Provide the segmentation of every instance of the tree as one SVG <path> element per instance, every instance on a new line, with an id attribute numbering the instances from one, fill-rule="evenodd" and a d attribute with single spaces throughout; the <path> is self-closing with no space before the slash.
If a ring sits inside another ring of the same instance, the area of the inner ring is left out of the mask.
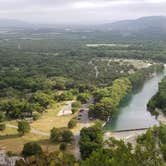
<path id="1" fill-rule="evenodd" d="M 59 143 L 62 139 L 62 131 L 60 129 L 53 127 L 55 128 L 51 129 L 50 140 L 55 143 Z"/>
<path id="2" fill-rule="evenodd" d="M 72 103 L 72 112 L 73 114 L 77 112 L 81 106 L 81 105 L 80 101 L 75 101 L 77 102 Z"/>
<path id="3" fill-rule="evenodd" d="M 72 103 L 72 108 L 80 108 L 81 107 L 81 103 L 78 101 Z"/>
<path id="4" fill-rule="evenodd" d="M 73 128 L 77 125 L 77 120 L 73 119 L 71 119 L 68 124 L 68 128 L 72 129 Z"/>
<path id="5" fill-rule="evenodd" d="M 65 151 L 67 147 L 67 144 L 64 142 L 63 141 L 60 145 L 59 149 L 62 151 Z"/>
<path id="6" fill-rule="evenodd" d="M 69 130 L 64 130 L 62 133 L 62 141 L 68 143 L 70 143 L 72 141 L 73 137 L 73 133 Z"/>
<path id="7" fill-rule="evenodd" d="M 4 131 L 6 129 L 6 125 L 4 123 L 0 123 L 0 131 Z"/>
<path id="8" fill-rule="evenodd" d="M 0 112 L 0 122 L 3 122 L 5 118 L 5 114 L 2 112 Z"/>
<path id="9" fill-rule="evenodd" d="M 29 133 L 30 131 L 30 126 L 28 122 L 26 121 L 19 121 L 18 124 L 18 131 L 20 135 L 24 135 L 25 133 Z"/>
<path id="10" fill-rule="evenodd" d="M 81 93 L 77 96 L 77 100 L 84 104 L 85 103 L 90 99 L 90 97 L 89 93 Z"/>
<path id="11" fill-rule="evenodd" d="M 42 153 L 42 149 L 40 145 L 36 142 L 28 142 L 30 143 L 26 143 L 23 148 L 22 154 L 26 157 L 34 155 L 40 155 Z"/>
<path id="12" fill-rule="evenodd" d="M 93 126 L 88 128 L 83 128 L 80 133 L 80 143 L 79 141 L 81 155 L 83 159 L 87 158 L 92 152 L 97 150 L 101 148 L 102 148 L 103 138 L 103 134 L 102 127 L 100 123 L 98 123 Z"/>
<path id="13" fill-rule="evenodd" d="M 67 91 L 65 92 L 64 92 L 57 97 L 57 100 L 60 101 L 64 101 L 73 100 L 73 96 L 74 97 L 72 93 L 73 92 Z"/>

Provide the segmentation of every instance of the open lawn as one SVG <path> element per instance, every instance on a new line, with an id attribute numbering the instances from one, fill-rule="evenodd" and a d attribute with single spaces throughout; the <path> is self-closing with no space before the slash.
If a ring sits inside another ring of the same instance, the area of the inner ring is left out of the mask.
<path id="1" fill-rule="evenodd" d="M 27 135 L 21 137 L 19 136 L 16 128 L 12 128 L 8 126 L 7 126 L 5 131 L 4 132 L 0 132 L 0 149 L 3 149 L 7 151 L 11 151 L 19 154 L 22 150 L 24 144 L 31 141 L 38 141 L 41 145 L 44 151 L 49 151 L 49 152 L 58 150 L 59 149 L 59 145 L 53 144 L 50 142 L 49 141 L 49 136 L 42 135 L 42 134 L 33 133 L 25 134 Z M 57 116 L 57 114 L 60 110 L 64 103 L 58 103 L 53 106 L 53 107 L 49 109 L 42 115 L 40 119 L 32 123 L 31 122 L 31 127 L 36 130 L 39 131 L 47 133 L 50 133 L 50 130 L 54 127 L 59 128 L 63 127 L 67 127 L 67 125 L 70 119 L 74 117 L 74 115 L 64 116 Z M 6 124 L 17 126 L 17 122 L 15 121 L 7 121 Z M 70 152 L 72 152 L 73 148 L 74 145 L 69 145 L 67 149 Z"/>
<path id="2" fill-rule="evenodd" d="M 61 109 L 63 105 L 63 103 L 58 103 L 56 104 L 51 108 L 47 110 L 48 111 L 44 113 L 40 119 L 32 123 L 31 125 L 34 129 L 38 130 L 49 133 L 50 131 L 53 127 L 59 128 L 62 128 L 67 127 L 68 122 L 74 117 L 74 115 L 60 116 L 57 115 L 58 113 Z"/>

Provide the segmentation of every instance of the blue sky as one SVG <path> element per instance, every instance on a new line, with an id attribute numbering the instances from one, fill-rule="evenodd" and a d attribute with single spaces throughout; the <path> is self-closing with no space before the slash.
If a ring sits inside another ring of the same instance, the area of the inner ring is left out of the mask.
<path id="1" fill-rule="evenodd" d="M 166 0 L 0 0 L 0 18 L 6 18 L 17 19 L 32 22 L 49 23 L 54 24 L 58 23 L 63 24 L 75 23 L 73 24 L 92 24 L 110 22 L 118 20 L 129 19 L 133 19 L 144 16 L 159 15 L 166 15 Z"/>

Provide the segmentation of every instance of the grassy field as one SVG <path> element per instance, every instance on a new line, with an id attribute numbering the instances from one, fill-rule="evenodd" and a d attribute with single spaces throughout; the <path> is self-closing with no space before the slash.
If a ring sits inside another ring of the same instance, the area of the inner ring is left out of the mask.
<path id="1" fill-rule="evenodd" d="M 18 134 L 17 129 L 13 128 L 7 127 L 5 131 L 0 133 L 0 149 L 3 149 L 7 151 L 11 151 L 18 154 L 21 152 L 24 144 L 31 141 L 38 141 L 41 145 L 44 151 L 49 151 L 49 152 L 58 150 L 59 148 L 59 146 L 51 143 L 50 141 L 49 143 L 49 137 L 38 134 L 31 133 L 27 134 L 24 136 L 20 137 Z M 40 119 L 32 123 L 31 122 L 31 127 L 34 129 L 47 133 L 50 133 L 50 130 L 54 127 L 59 128 L 63 127 L 67 127 L 67 125 L 70 119 L 74 117 L 76 115 L 62 116 L 57 116 L 57 114 L 60 110 L 63 105 L 63 103 L 57 103 L 51 108 L 47 110 L 48 111 L 44 113 Z M 15 121 L 8 121 L 5 123 L 10 124 L 17 126 L 17 122 Z M 73 146 L 72 144 L 68 146 L 68 151 L 71 152 L 73 148 Z"/>
<path id="2" fill-rule="evenodd" d="M 74 116 L 75 115 L 61 116 L 57 116 L 58 112 L 60 111 L 62 106 L 63 106 L 63 103 L 59 103 L 55 104 L 52 108 L 48 109 L 46 113 L 44 113 L 40 119 L 32 123 L 31 125 L 34 129 L 49 133 L 51 128 L 52 129 L 54 127 L 58 128 L 62 128 L 67 127 L 68 123 Z"/>

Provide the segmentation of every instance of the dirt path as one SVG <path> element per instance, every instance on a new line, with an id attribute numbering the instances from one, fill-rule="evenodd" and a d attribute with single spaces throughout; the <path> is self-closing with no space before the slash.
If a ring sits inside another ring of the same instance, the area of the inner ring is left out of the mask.
<path id="1" fill-rule="evenodd" d="M 94 64 L 93 64 L 92 60 L 88 62 L 88 64 L 93 66 L 94 68 L 95 73 L 95 77 L 97 80 L 99 73 L 98 67 Z"/>
<path id="2" fill-rule="evenodd" d="M 33 128 L 31 128 L 31 133 L 39 135 L 48 136 L 50 136 L 50 133 L 43 132 L 35 129 Z M 18 127 L 14 125 L 8 124 L 6 124 L 7 127 L 12 128 L 18 129 Z"/>

